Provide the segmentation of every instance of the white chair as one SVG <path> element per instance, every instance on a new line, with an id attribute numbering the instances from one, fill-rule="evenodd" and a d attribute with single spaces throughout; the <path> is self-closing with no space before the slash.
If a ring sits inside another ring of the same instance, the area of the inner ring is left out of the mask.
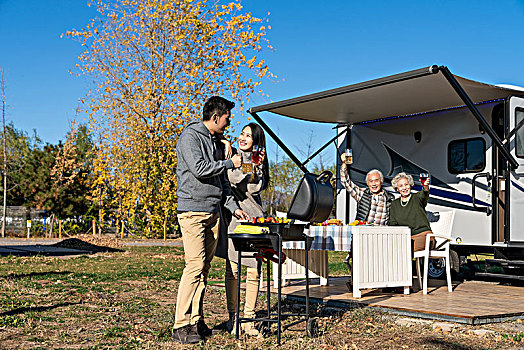
<path id="1" fill-rule="evenodd" d="M 422 251 L 414 252 L 414 258 L 416 258 L 416 265 L 419 285 L 423 290 L 423 294 L 427 294 L 428 266 L 429 259 L 434 258 L 445 258 L 445 263 L 448 291 L 452 292 L 451 276 L 450 269 L 450 244 L 453 240 L 451 237 L 451 231 L 455 213 L 454 209 L 453 211 L 448 211 L 440 212 L 439 220 L 434 222 L 429 222 L 433 233 L 426 236 L 425 249 Z M 424 275 L 423 284 L 422 286 L 419 259 L 424 257 Z M 430 241 L 433 236 L 435 239 L 435 244 L 432 250 L 430 248 Z"/>

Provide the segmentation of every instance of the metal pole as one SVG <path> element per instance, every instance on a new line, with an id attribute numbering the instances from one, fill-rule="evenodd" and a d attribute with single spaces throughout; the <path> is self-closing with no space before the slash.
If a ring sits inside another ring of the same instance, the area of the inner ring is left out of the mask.
<path id="1" fill-rule="evenodd" d="M 345 224 L 348 224 L 350 221 L 349 217 L 350 207 L 350 194 L 348 190 L 346 188 L 345 193 Z M 351 129 L 346 133 L 345 142 L 345 147 L 347 148 L 351 148 Z M 350 175 L 351 168 L 350 165 L 346 165 L 347 167 L 347 174 Z M 341 161 L 340 156 L 339 158 L 338 156 L 337 161 Z"/>
<path id="2" fill-rule="evenodd" d="M 237 278 L 237 292 L 236 313 L 235 317 L 236 321 L 235 327 L 236 335 L 236 339 L 239 339 L 240 329 L 240 322 L 239 318 L 240 306 L 240 301 L 241 279 L 241 263 L 242 251 L 243 250 L 239 249 L 238 254 Z"/>
<path id="3" fill-rule="evenodd" d="M 270 291 L 271 267 L 271 262 L 268 258 L 267 263 L 267 308 L 267 318 L 270 319 L 271 315 L 271 304 Z M 270 324 L 268 321 L 268 325 Z"/>
<path id="4" fill-rule="evenodd" d="M 308 240 L 308 236 L 306 236 L 304 241 L 305 255 L 305 263 L 306 291 L 306 314 L 305 318 L 306 324 L 306 331 L 309 324 L 310 311 L 309 294 L 309 257 Z"/>
<path id="5" fill-rule="evenodd" d="M 502 142 L 474 104 L 458 82 L 446 66 L 440 66 L 439 69 L 443 74 L 450 84 L 477 120 L 481 125 L 483 129 L 487 132 L 495 146 L 496 146 L 508 161 L 511 165 L 514 170 L 518 167 L 518 163 L 510 153 L 504 146 Z"/>
<path id="6" fill-rule="evenodd" d="M 253 113 L 248 111 L 253 117 L 260 125 L 273 139 L 283 150 L 299 167 L 304 173 L 309 173 L 309 172 L 302 162 L 300 162 L 287 146 L 283 143 L 280 139 L 272 130 L 257 114 L 253 112 Z"/>
<path id="7" fill-rule="evenodd" d="M 330 140 L 320 148 L 303 162 L 304 165 L 314 158 L 327 147 L 340 136 L 348 131 L 349 125 L 346 128 Z"/>
<path id="8" fill-rule="evenodd" d="M 282 345 L 281 344 L 281 299 L 282 277 L 282 236 L 280 232 L 278 235 L 278 289 L 277 296 L 278 294 L 277 311 L 277 338 L 278 346 Z"/>

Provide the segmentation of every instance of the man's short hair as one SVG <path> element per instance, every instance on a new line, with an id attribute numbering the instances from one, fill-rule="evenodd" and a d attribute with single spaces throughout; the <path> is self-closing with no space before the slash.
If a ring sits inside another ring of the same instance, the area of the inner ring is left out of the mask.
<path id="1" fill-rule="evenodd" d="M 380 176 L 380 180 L 382 184 L 384 181 L 383 175 L 381 171 L 377 169 L 371 169 L 366 175 L 366 183 L 368 180 L 368 176 L 373 174 L 377 174 Z"/>
<path id="2" fill-rule="evenodd" d="M 211 96 L 205 103 L 203 109 L 203 121 L 210 120 L 212 115 L 216 113 L 221 116 L 229 112 L 235 107 L 235 103 L 224 98 L 219 96 Z"/>

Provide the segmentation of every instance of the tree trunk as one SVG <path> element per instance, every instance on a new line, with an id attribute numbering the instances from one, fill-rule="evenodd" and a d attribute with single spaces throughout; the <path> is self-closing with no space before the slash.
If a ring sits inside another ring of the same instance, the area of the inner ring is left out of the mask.
<path id="1" fill-rule="evenodd" d="M 275 213 L 274 209 L 275 205 L 274 203 L 275 197 L 275 189 L 274 186 L 271 192 L 269 208 L 269 216 L 276 216 Z"/>
<path id="2" fill-rule="evenodd" d="M 50 223 L 49 238 L 53 238 L 53 231 L 55 216 L 54 212 L 52 215 L 51 213 L 50 219 Z"/>
<path id="3" fill-rule="evenodd" d="M 163 229 L 163 239 L 166 240 L 167 236 L 167 214 L 164 218 Z"/>

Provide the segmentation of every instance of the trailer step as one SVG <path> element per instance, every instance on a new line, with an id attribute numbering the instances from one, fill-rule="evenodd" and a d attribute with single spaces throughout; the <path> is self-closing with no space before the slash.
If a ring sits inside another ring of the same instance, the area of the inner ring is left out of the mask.
<path id="1" fill-rule="evenodd" d="M 506 274 L 488 273 L 479 272 L 475 272 L 475 277 L 487 277 L 501 279 L 508 279 L 515 280 L 524 281 L 524 276 L 510 275 Z"/>
<path id="2" fill-rule="evenodd" d="M 524 266 L 524 260 L 516 260 L 498 259 L 487 259 L 484 261 L 488 264 L 492 265 L 511 266 Z"/>

